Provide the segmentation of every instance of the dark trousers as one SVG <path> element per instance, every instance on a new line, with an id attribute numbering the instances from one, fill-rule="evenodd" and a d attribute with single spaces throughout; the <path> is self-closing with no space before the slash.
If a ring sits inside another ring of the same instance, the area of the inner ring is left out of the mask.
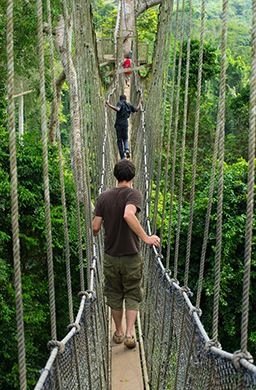
<path id="1" fill-rule="evenodd" d="M 128 126 L 118 126 L 117 124 L 116 128 L 117 144 L 119 151 L 120 157 L 121 159 L 125 158 L 125 151 L 129 150 L 128 141 Z"/>

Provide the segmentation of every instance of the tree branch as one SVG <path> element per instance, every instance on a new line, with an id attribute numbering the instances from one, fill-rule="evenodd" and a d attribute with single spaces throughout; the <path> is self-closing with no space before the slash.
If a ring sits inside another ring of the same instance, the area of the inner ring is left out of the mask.
<path id="1" fill-rule="evenodd" d="M 136 17 L 137 17 L 149 8 L 153 7 L 153 6 L 161 4 L 162 0 L 150 0 L 142 2 L 141 2 L 136 12 Z"/>

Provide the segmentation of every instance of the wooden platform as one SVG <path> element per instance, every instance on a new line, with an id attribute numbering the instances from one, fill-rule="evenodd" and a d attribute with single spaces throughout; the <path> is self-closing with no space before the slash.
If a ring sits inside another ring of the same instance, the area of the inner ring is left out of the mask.
<path id="1" fill-rule="evenodd" d="M 142 371 L 140 361 L 140 353 L 139 344 L 137 341 L 137 347 L 133 349 L 129 349 L 123 344 L 116 344 L 111 340 L 112 364 L 112 390 L 144 390 Z M 114 324 L 112 324 L 112 335 L 114 332 Z M 124 326 L 125 330 L 125 321 L 123 318 Z"/>

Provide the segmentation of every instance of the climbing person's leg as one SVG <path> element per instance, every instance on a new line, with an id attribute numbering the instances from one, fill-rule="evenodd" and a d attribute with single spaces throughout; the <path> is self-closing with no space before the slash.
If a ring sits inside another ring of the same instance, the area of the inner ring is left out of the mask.
<path id="1" fill-rule="evenodd" d="M 128 127 L 124 127 L 126 128 L 123 128 L 122 133 L 123 142 L 124 146 L 124 150 L 125 156 L 126 158 L 130 158 L 130 154 L 128 140 Z"/>
<path id="2" fill-rule="evenodd" d="M 120 158 L 123 159 L 125 158 L 124 143 L 123 144 L 122 132 L 122 128 L 118 126 L 116 128 L 117 144 L 119 152 Z"/>

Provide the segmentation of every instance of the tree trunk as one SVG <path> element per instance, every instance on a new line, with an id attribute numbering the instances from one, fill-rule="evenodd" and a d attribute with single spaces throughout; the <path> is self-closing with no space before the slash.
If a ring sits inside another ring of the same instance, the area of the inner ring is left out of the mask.
<path id="1" fill-rule="evenodd" d="M 61 14 L 58 25 L 56 29 L 56 34 L 55 43 L 60 53 L 61 57 L 62 65 L 64 69 L 69 86 L 70 99 L 71 113 L 72 124 L 71 145 L 72 145 L 71 152 L 71 159 L 74 163 L 75 168 L 77 173 L 76 181 L 79 189 L 79 194 L 82 194 L 83 188 L 82 160 L 81 139 L 81 123 L 79 107 L 79 102 L 78 87 L 76 70 L 73 63 L 71 52 L 71 22 L 68 21 L 65 26 L 64 18 Z"/>
<path id="2" fill-rule="evenodd" d="M 61 100 L 61 95 L 62 87 L 66 79 L 66 76 L 64 70 L 60 75 L 56 81 L 56 85 L 57 101 L 53 101 L 51 106 L 51 110 L 49 128 L 49 134 L 50 142 L 53 143 L 55 139 L 55 132 L 57 123 L 59 108 Z"/>

